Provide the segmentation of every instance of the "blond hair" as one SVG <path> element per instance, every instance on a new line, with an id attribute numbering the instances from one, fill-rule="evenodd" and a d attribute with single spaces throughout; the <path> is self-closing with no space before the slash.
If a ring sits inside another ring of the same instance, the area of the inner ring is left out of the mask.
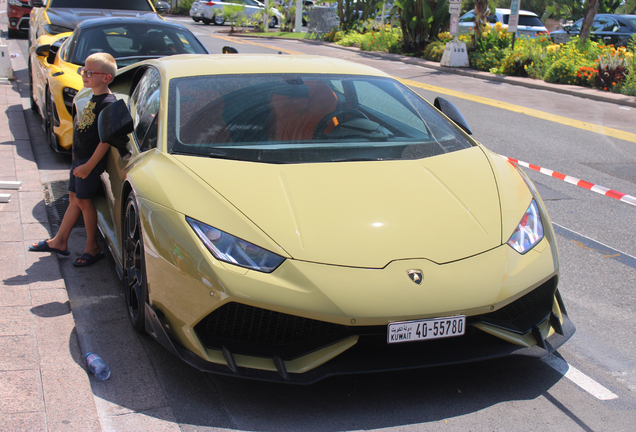
<path id="1" fill-rule="evenodd" d="M 90 62 L 97 65 L 99 69 L 99 72 L 107 73 L 111 75 L 110 83 L 113 79 L 117 71 L 117 65 L 116 61 L 112 55 L 108 53 L 104 52 L 99 52 L 90 55 L 86 58 L 85 62 L 91 61 Z"/>

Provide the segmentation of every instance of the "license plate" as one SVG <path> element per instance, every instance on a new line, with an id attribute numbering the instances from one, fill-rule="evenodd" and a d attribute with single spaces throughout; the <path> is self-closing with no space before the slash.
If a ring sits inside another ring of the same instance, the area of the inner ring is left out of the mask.
<path id="1" fill-rule="evenodd" d="M 456 316 L 450 317 L 429 319 L 391 323 L 388 326 L 387 340 L 389 344 L 396 343 L 409 342 L 460 336 L 465 333 L 466 321 L 466 316 Z"/>

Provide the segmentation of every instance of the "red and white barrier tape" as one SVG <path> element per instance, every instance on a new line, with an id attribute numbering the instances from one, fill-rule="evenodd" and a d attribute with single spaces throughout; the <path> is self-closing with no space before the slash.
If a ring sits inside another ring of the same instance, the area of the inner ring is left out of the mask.
<path id="1" fill-rule="evenodd" d="M 636 206 L 636 197 L 632 196 L 610 189 L 582 180 L 544 168 L 521 161 L 509 157 L 503 156 L 507 160 L 518 165 L 528 168 L 541 173 L 564 181 L 592 191 L 627 203 Z"/>

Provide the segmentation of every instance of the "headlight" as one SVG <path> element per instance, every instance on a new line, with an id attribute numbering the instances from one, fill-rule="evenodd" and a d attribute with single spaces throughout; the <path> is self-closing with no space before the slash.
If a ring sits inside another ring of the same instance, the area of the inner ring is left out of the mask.
<path id="1" fill-rule="evenodd" d="M 219 260 L 247 268 L 267 273 L 273 272 L 285 259 L 285 258 L 238 238 L 191 218 L 187 217 L 185 218 L 201 240 L 215 257 Z"/>
<path id="2" fill-rule="evenodd" d="M 524 254 L 541 241 L 544 235 L 543 230 L 542 223 L 538 207 L 534 199 L 533 199 L 521 221 L 508 241 L 507 244 L 521 254 Z"/>
<path id="3" fill-rule="evenodd" d="M 51 35 L 55 35 L 61 33 L 67 32 L 71 32 L 74 30 L 65 27 L 51 24 L 48 24 L 44 26 L 47 33 Z"/>
<path id="4" fill-rule="evenodd" d="M 9 4 L 15 6 L 21 7 L 25 6 L 21 1 L 17 0 L 9 0 Z"/>

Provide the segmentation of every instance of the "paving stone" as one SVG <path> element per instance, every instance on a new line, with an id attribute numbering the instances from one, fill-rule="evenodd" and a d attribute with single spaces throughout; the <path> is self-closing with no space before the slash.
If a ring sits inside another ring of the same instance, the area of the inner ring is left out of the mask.
<path id="1" fill-rule="evenodd" d="M 28 224 L 22 224 L 23 238 L 24 241 L 30 244 L 34 241 L 39 241 L 52 238 L 48 228 L 48 224 L 36 223 L 30 223 Z"/>
<path id="2" fill-rule="evenodd" d="M 19 194 L 15 193 L 17 191 L 4 191 L 0 193 L 11 193 L 10 201 L 7 203 L 0 203 L 0 212 L 19 212 Z M 1 233 L 0 235 L 0 241 L 2 241 Z"/>
<path id="3" fill-rule="evenodd" d="M 28 285 L 17 286 L 5 285 L 4 282 L 0 281 L 0 307 L 23 306 L 27 306 L 31 305 L 31 301 L 30 290 Z"/>
<path id="4" fill-rule="evenodd" d="M 6 242 L 19 242 L 23 241 L 22 234 L 22 227 L 20 217 L 20 213 L 16 212 L 0 212 L 0 237 L 1 241 Z"/>
<path id="5" fill-rule="evenodd" d="M 14 307 L 4 307 L 2 313 L 0 316 L 0 335 L 11 336 L 25 336 L 34 334 L 32 329 L 33 323 L 30 307 L 20 306 L 16 306 Z"/>
<path id="6" fill-rule="evenodd" d="M 37 340 L 40 360 L 40 365 L 65 365 L 84 364 L 76 332 L 74 321 L 65 289 L 46 289 L 32 292 L 32 312 L 34 316 L 34 328 Z"/>
<path id="7" fill-rule="evenodd" d="M 15 370 L 35 369 L 39 368 L 39 359 L 37 347 L 37 341 L 34 335 L 12 336 L 8 336 L 0 335 L 0 351 L 3 355 L 0 355 L 0 370 L 4 371 Z"/>
<path id="8" fill-rule="evenodd" d="M 31 289 L 36 289 L 59 288 L 64 287 L 63 279 L 59 267 L 58 254 L 49 252 L 32 252 L 27 250 L 31 242 L 24 242 L 25 265 L 26 269 L 25 271 L 28 276 L 28 281 L 31 285 Z M 62 257 L 61 259 L 68 260 L 70 257 Z"/>
<path id="9" fill-rule="evenodd" d="M 101 426 L 99 422 L 94 398 L 91 392 L 86 370 L 78 364 L 58 366 L 43 365 L 41 369 L 42 381 L 48 430 L 53 431 L 101 431 Z"/>
<path id="10" fill-rule="evenodd" d="M 0 414 L 0 423 L 4 432 L 48 432 L 46 424 L 46 417 L 44 412 L 31 412 L 33 413 Z"/>
<path id="11" fill-rule="evenodd" d="M 16 242 L 0 241 L 0 255 L 1 259 L 0 268 L 0 280 L 6 285 L 20 285 L 28 281 L 25 269 L 24 246 L 22 241 Z"/>
<path id="12" fill-rule="evenodd" d="M 7 371 L 0 371 L 0 413 L 7 414 L 44 412 L 43 396 L 41 384 L 40 372 L 36 369 L 29 370 Z"/>
<path id="13" fill-rule="evenodd" d="M 32 223 L 37 222 L 44 223 L 48 223 L 48 216 L 46 211 L 46 207 L 42 191 L 27 191 L 25 192 L 19 191 L 21 219 L 22 223 Z"/>

